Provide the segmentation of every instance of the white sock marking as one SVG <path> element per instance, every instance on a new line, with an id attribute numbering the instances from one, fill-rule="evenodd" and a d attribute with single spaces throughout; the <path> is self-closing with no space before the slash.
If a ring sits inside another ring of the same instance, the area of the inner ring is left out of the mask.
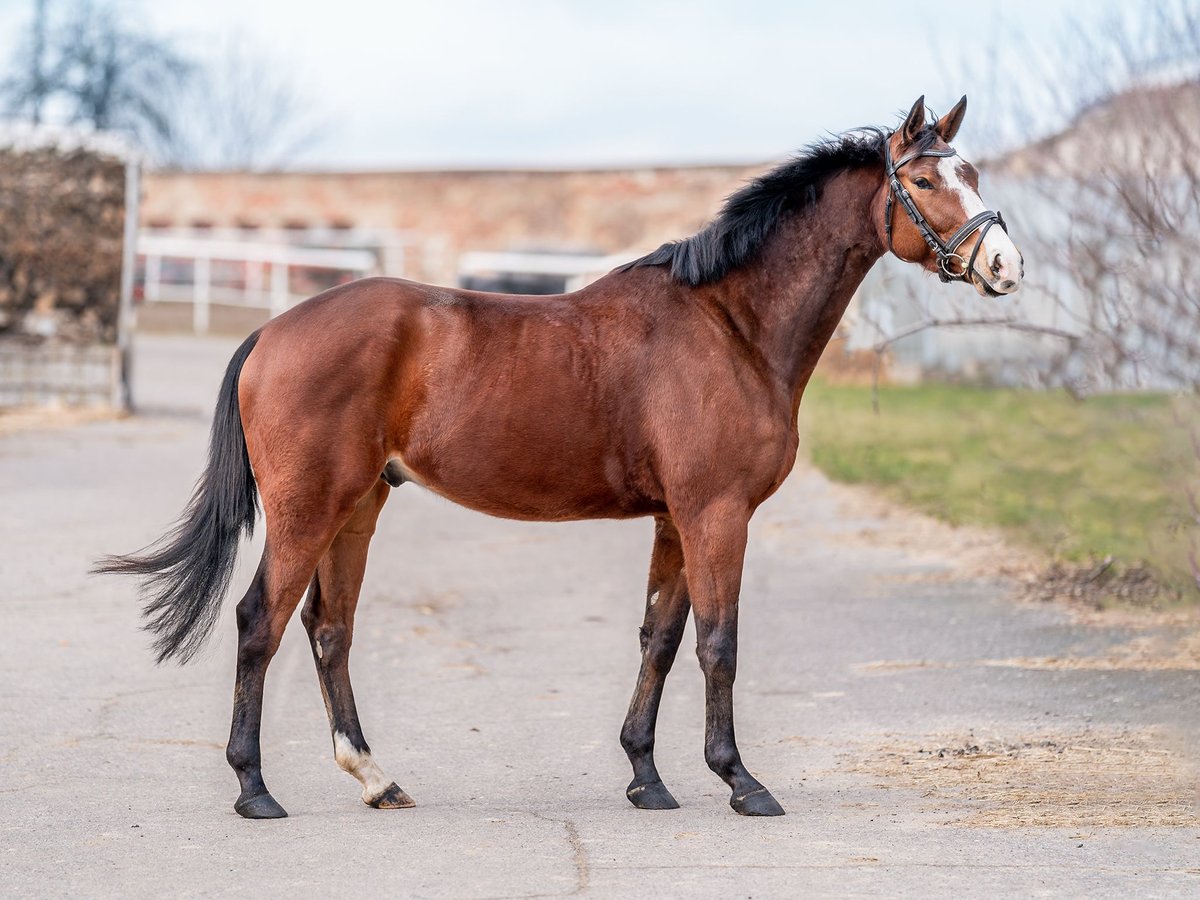
<path id="1" fill-rule="evenodd" d="M 363 786 L 362 798 L 367 804 L 378 798 L 392 783 L 375 762 L 370 753 L 358 750 L 350 741 L 348 737 L 340 732 L 333 732 L 335 759 L 342 768 L 356 778 Z"/>

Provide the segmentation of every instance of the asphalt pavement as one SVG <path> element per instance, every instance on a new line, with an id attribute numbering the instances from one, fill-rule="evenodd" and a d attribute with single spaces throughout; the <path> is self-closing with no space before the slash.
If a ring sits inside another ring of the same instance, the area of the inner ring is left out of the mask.
<path id="1" fill-rule="evenodd" d="M 690 629 L 667 685 L 658 732 L 658 767 L 682 808 L 665 812 L 636 811 L 623 796 L 630 774 L 617 737 L 639 665 L 637 637 L 653 523 L 642 521 L 545 525 L 500 521 L 461 509 L 408 484 L 394 491 L 380 520 L 360 604 L 351 667 L 363 727 L 379 763 L 418 803 L 414 810 L 376 811 L 360 803 L 358 785 L 335 765 L 323 706 L 303 628 L 294 621 L 268 674 L 263 732 L 264 776 L 289 819 L 250 823 L 233 814 L 238 783 L 224 761 L 236 640 L 230 599 L 212 645 L 189 667 L 154 666 L 130 581 L 85 574 L 98 554 L 133 550 L 157 536 L 180 510 L 202 465 L 209 411 L 234 341 L 142 336 L 136 348 L 139 415 L 123 420 L 0 434 L 0 894 L 8 896 L 413 896 L 417 897 L 644 896 L 1200 896 L 1200 838 L 1193 759 L 1200 728 L 1200 671 L 1183 656 L 1145 654 L 1150 639 L 1169 646 L 1188 637 L 1177 625 L 1086 619 L 1064 605 L 1021 603 L 1009 579 L 964 570 L 954 538 L 866 502 L 812 470 L 798 470 L 753 522 L 741 608 L 737 727 L 743 758 L 788 812 L 782 819 L 741 819 L 703 760 L 703 689 Z M 260 550 L 245 547 L 233 593 L 245 589 Z"/>

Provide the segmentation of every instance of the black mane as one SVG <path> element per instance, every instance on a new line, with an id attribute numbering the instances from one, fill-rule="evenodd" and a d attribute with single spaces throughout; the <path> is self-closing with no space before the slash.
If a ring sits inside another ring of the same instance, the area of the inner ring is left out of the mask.
<path id="1" fill-rule="evenodd" d="M 688 238 L 667 243 L 645 256 L 619 267 L 618 272 L 644 266 L 669 265 L 673 278 L 692 287 L 719 280 L 731 271 L 753 260 L 781 218 L 791 211 L 807 209 L 815 204 L 825 183 L 840 171 L 882 162 L 888 133 L 879 128 L 864 128 L 811 144 L 792 159 L 759 176 L 728 197 L 719 214 L 700 231 Z M 915 143 L 924 150 L 938 139 L 932 128 L 925 128 Z"/>

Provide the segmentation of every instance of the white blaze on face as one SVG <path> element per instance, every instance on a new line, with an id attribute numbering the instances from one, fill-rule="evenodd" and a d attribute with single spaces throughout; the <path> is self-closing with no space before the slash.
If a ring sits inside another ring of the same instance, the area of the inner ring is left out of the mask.
<path id="1" fill-rule="evenodd" d="M 381 796 L 391 785 L 391 779 L 387 778 L 369 753 L 358 750 L 351 742 L 348 737 L 340 732 L 334 732 L 333 736 L 335 753 L 335 758 L 339 766 L 359 780 L 363 787 L 362 797 L 364 802 L 369 804 Z"/>
<path id="2" fill-rule="evenodd" d="M 1022 276 L 1022 262 L 1020 253 L 1003 228 L 995 225 L 990 228 L 976 257 L 974 269 L 977 276 L 986 282 L 990 288 L 998 293 L 1012 293 L 1020 287 Z M 943 157 L 938 162 L 938 170 L 944 185 L 956 194 L 962 206 L 965 221 L 986 209 L 978 193 L 970 188 L 962 179 L 957 159 L 953 157 Z M 977 237 L 971 236 L 957 250 L 965 259 L 969 259 Z"/>

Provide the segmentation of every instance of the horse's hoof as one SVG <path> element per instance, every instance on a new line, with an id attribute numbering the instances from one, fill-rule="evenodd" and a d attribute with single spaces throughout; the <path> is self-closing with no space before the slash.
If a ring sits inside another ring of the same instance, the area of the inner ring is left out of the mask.
<path id="1" fill-rule="evenodd" d="M 415 807 L 415 802 L 406 792 L 393 782 L 379 795 L 370 799 L 364 797 L 364 802 L 371 807 L 378 809 L 398 809 Z"/>
<path id="2" fill-rule="evenodd" d="M 640 785 L 634 784 L 627 789 L 627 796 L 631 803 L 640 809 L 649 810 L 658 810 L 679 809 L 679 804 L 661 781 L 656 781 Z"/>
<path id="3" fill-rule="evenodd" d="M 235 811 L 241 816 L 248 819 L 274 819 L 285 818 L 288 814 L 269 793 L 265 792 L 251 797 L 239 797 L 235 804 Z"/>
<path id="4" fill-rule="evenodd" d="M 785 811 L 765 787 L 761 787 L 739 797 L 736 795 L 731 798 L 730 805 L 738 814 L 748 816 L 779 816 L 784 815 Z"/>

